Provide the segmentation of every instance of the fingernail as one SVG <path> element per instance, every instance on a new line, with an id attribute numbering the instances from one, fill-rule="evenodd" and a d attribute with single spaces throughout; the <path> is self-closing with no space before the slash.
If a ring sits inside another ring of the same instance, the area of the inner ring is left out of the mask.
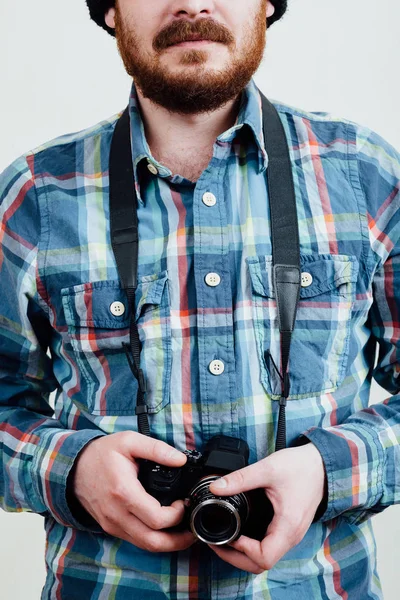
<path id="1" fill-rule="evenodd" d="M 220 478 L 213 482 L 213 487 L 220 488 L 225 488 L 227 487 L 227 483 L 225 479 L 224 478 Z"/>

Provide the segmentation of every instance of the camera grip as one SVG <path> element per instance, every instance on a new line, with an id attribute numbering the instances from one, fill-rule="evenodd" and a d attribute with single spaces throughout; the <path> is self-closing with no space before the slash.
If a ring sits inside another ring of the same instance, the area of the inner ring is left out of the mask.
<path id="1" fill-rule="evenodd" d="M 180 482 L 182 474 L 182 467 L 170 468 L 145 459 L 139 460 L 139 468 L 138 479 L 147 493 L 159 501 L 162 506 L 170 506 L 175 500 L 180 499 Z"/>

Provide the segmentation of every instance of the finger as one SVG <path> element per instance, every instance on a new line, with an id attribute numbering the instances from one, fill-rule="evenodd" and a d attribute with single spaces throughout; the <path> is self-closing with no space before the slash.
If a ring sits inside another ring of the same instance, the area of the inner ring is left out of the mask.
<path id="1" fill-rule="evenodd" d="M 268 529 L 266 537 L 260 542 L 246 536 L 241 536 L 239 539 L 232 543 L 232 547 L 240 552 L 243 552 L 246 556 L 266 570 L 270 569 L 292 548 L 301 541 L 303 535 L 299 535 L 297 530 L 290 526 L 285 518 L 275 516 Z"/>
<path id="2" fill-rule="evenodd" d="M 171 506 L 163 507 L 160 504 L 154 497 L 147 493 L 138 478 L 134 462 L 130 460 L 123 460 L 118 463 L 118 475 L 115 479 L 110 487 L 111 504 L 105 506 L 103 512 L 111 511 L 115 514 L 118 514 L 122 508 L 134 514 L 139 518 L 148 526 L 153 529 L 162 529 L 173 526 L 180 522 L 184 513 L 184 508 L 183 501 L 176 501 Z"/>
<path id="3" fill-rule="evenodd" d="M 168 466 L 181 466 L 186 463 L 187 458 L 185 454 L 174 448 L 161 440 L 157 440 L 148 436 L 134 432 L 124 432 L 128 434 L 123 436 L 122 448 L 129 457 L 147 459 Z"/>
<path id="4" fill-rule="evenodd" d="M 259 574 L 264 571 L 259 565 L 244 554 L 232 548 L 224 546 L 224 547 L 213 545 L 207 544 L 221 559 L 238 568 L 255 574 Z"/>
<path id="5" fill-rule="evenodd" d="M 297 526 L 291 521 L 283 515 L 275 515 L 267 531 L 267 535 L 261 543 L 262 555 L 267 558 L 268 563 L 276 564 L 284 555 L 301 541 L 306 533 L 306 529 L 303 530 L 300 526 Z"/>
<path id="6" fill-rule="evenodd" d="M 135 545 L 151 552 L 169 552 L 183 550 L 187 549 L 198 540 L 191 531 L 187 530 L 180 532 L 171 532 L 155 531 L 148 527 L 134 515 L 128 514 L 124 520 L 121 530 L 124 535 L 123 539 L 126 539 Z"/>
<path id="7" fill-rule="evenodd" d="M 261 543 L 257 540 L 241 535 L 236 541 L 229 544 L 233 549 L 246 556 L 255 563 L 261 567 L 264 559 L 262 551 Z"/>
<path id="8" fill-rule="evenodd" d="M 216 495 L 230 495 L 255 489 L 267 487 L 270 484 L 271 478 L 268 471 L 268 463 L 264 459 L 253 464 L 238 470 L 232 472 L 216 480 L 209 485 L 210 492 Z"/>
<path id="9" fill-rule="evenodd" d="M 137 517 L 150 528 L 154 530 L 159 530 L 174 526 L 181 522 L 184 515 L 185 508 L 182 500 L 176 501 L 169 506 L 161 506 L 160 502 L 146 492 L 141 483 L 137 479 L 130 482 L 129 490 L 124 490 L 118 498 L 118 492 L 114 492 L 114 497 L 117 496 L 117 500 L 121 501 L 126 509 Z"/>

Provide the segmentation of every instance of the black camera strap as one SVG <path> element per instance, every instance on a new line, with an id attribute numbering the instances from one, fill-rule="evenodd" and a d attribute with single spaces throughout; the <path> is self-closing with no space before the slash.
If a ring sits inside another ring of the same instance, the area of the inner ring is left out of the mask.
<path id="1" fill-rule="evenodd" d="M 275 108 L 259 90 L 262 99 L 264 140 L 268 158 L 267 176 L 270 205 L 273 269 L 273 284 L 276 300 L 280 333 L 281 351 L 281 361 L 280 370 L 277 370 L 281 380 L 281 396 L 275 450 L 286 448 L 286 420 L 285 416 L 286 402 L 289 395 L 290 385 L 288 366 L 292 333 L 294 328 L 300 292 L 301 271 L 300 266 L 300 248 L 296 202 L 289 150 L 286 135 L 278 113 Z M 272 357 L 268 351 L 264 355 L 265 360 Z"/>
<path id="2" fill-rule="evenodd" d="M 130 368 L 138 382 L 138 388 L 135 412 L 138 418 L 138 429 L 140 433 L 150 436 L 150 431 L 147 414 L 148 408 L 145 401 L 146 385 L 143 372 L 140 368 L 140 355 L 141 345 L 135 315 L 135 294 L 137 287 L 138 255 L 138 233 L 137 202 L 131 153 L 129 108 L 127 107 L 117 122 L 111 143 L 109 167 L 110 212 L 111 242 L 121 283 L 126 292 L 131 311 L 130 328 L 130 344 L 123 344 Z"/>
<path id="3" fill-rule="evenodd" d="M 269 160 L 267 175 L 270 204 L 273 268 L 273 282 L 276 299 L 281 340 L 281 359 L 280 369 L 276 368 L 282 383 L 276 443 L 276 451 L 286 447 L 286 424 L 285 413 L 286 401 L 289 395 L 289 382 L 288 367 L 292 332 L 294 327 L 300 291 L 300 256 L 297 214 L 293 178 L 289 150 L 286 135 L 278 113 L 275 108 L 259 90 L 262 100 L 264 140 Z M 123 344 L 131 370 L 138 382 L 138 389 L 135 413 L 138 417 L 138 429 L 141 434 L 150 435 L 147 413 L 148 409 L 145 401 L 146 385 L 140 365 L 140 351 L 141 347 L 135 315 L 135 294 L 137 286 L 138 254 L 138 241 L 137 200 L 135 189 L 131 150 L 129 109 L 127 107 L 117 122 L 111 144 L 109 169 L 110 189 L 110 221 L 112 245 L 122 286 L 126 291 L 131 311 L 130 334 L 130 344 Z M 266 361 L 270 356 L 268 350 L 265 354 Z"/>

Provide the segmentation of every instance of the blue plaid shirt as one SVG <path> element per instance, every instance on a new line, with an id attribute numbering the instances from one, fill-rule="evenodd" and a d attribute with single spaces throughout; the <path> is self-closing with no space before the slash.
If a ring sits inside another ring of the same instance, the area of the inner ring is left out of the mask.
<path id="1" fill-rule="evenodd" d="M 119 280 L 110 241 L 108 161 L 111 141 L 118 114 L 88 129 L 54 139 L 16 159 L 0 176 L 1 218 L 0 303 L 0 505 L 8 512 L 30 511 L 44 515 L 47 575 L 41 598 L 119 600 L 133 597 L 142 599 L 289 600 L 379 599 L 383 597 L 376 565 L 376 550 L 370 516 L 400 501 L 399 313 L 400 309 L 400 154 L 387 142 L 367 127 L 321 112 L 308 112 L 272 100 L 283 124 L 289 146 L 298 212 L 303 282 L 290 359 L 291 393 L 287 408 L 287 438 L 290 446 L 303 434 L 321 451 L 327 474 L 328 491 L 326 511 L 300 542 L 270 570 L 256 576 L 225 563 L 203 543 L 176 553 L 151 553 L 105 533 L 97 523 L 85 520 L 67 493 L 67 479 L 78 453 L 95 437 L 138 428 L 134 411 L 137 387 L 121 345 L 129 339 L 130 308 Z M 201 450 L 210 436 L 224 434 L 245 439 L 250 447 L 250 464 L 274 452 L 280 383 L 272 362 L 265 359 L 266 349 L 279 366 L 280 346 L 275 297 L 271 279 L 271 244 L 267 177 L 268 157 L 264 145 L 260 96 L 253 80 L 245 87 L 236 124 L 216 138 L 210 163 L 194 183 L 154 160 L 146 140 L 134 83 L 130 95 L 131 140 L 139 224 L 139 267 L 135 314 L 142 346 L 141 365 L 147 380 L 151 435 L 181 450 L 192 447 Z M 372 376 L 392 395 L 384 403 L 368 407 Z M 49 406 L 49 394 L 56 390 L 55 411 Z M 374 368 L 376 343 L 380 348 L 378 365 Z"/>

